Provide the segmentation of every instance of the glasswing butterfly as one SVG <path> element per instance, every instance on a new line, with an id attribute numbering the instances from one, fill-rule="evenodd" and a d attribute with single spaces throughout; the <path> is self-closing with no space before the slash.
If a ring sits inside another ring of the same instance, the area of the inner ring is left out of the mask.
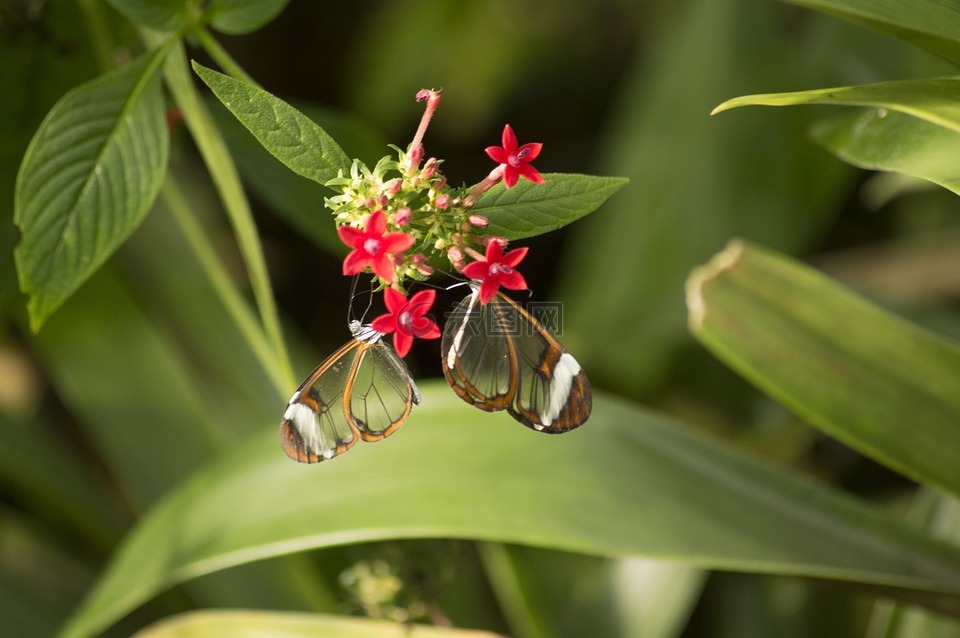
<path id="1" fill-rule="evenodd" d="M 472 293 L 460 302 L 446 322 L 441 343 L 443 375 L 459 397 L 484 411 L 506 410 L 515 419 L 527 427 L 547 433 L 563 433 L 582 425 L 591 414 L 592 392 L 588 379 L 575 359 L 538 320 L 499 290 L 485 306 L 479 302 L 479 284 L 470 282 Z"/>
<path id="2" fill-rule="evenodd" d="M 305 463 L 317 463 L 343 453 L 359 440 L 378 441 L 395 432 L 407 418 L 414 404 L 420 404 L 420 393 L 405 364 L 389 345 L 381 341 L 383 334 L 357 321 L 351 321 L 349 325 L 353 338 L 318 366 L 303 382 L 290 399 L 280 427 L 281 447 L 290 458 Z"/>

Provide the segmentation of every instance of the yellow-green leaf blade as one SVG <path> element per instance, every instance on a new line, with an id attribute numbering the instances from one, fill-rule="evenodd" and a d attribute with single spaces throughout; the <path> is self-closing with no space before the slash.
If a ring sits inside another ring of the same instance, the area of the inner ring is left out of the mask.
<path id="1" fill-rule="evenodd" d="M 957 464 L 960 433 L 960 347 L 909 324 L 849 292 L 830 279 L 783 256 L 737 240 L 692 275 L 688 283 L 688 305 L 691 329 L 700 341 L 749 380 L 828 433 L 907 476 L 960 494 L 960 475 Z"/>
<path id="2" fill-rule="evenodd" d="M 484 631 L 403 623 L 357 617 L 283 612 L 234 610 L 206 610 L 186 613 L 156 623 L 136 633 L 133 638 L 209 638 L 219 636 L 234 638 L 316 638 L 320 636 L 327 638 L 496 638 L 496 634 Z"/>

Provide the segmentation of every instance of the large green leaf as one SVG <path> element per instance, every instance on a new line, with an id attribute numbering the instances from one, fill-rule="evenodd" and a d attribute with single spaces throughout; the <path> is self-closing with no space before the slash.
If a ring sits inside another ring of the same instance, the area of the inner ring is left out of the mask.
<path id="1" fill-rule="evenodd" d="M 517 425 L 508 416 L 487 414 L 464 405 L 442 382 L 423 384 L 423 401 L 402 431 L 379 445 L 361 444 L 342 457 L 316 466 L 296 464 L 282 455 L 274 428 L 220 458 L 154 508 L 134 531 L 62 634 L 69 637 L 87 636 L 104 628 L 167 586 L 228 566 L 307 549 L 389 538 L 446 537 L 502 541 L 612 557 L 644 555 L 674 559 L 705 567 L 794 574 L 853 582 L 949 609 L 960 592 L 960 551 L 916 533 L 845 496 L 797 478 L 696 435 L 679 424 L 604 395 L 595 396 L 594 413 L 586 427 L 561 437 L 544 437 Z"/>
<path id="2" fill-rule="evenodd" d="M 819 428 L 905 475 L 960 494 L 957 454 L 960 442 L 960 347 L 911 325 L 860 298 L 824 276 L 785 257 L 741 241 L 734 241 L 708 264 L 694 272 L 688 283 L 688 304 L 691 330 L 702 343 L 746 378 Z"/>
<path id="3" fill-rule="evenodd" d="M 339 170 L 349 171 L 351 162 L 338 144 L 318 125 L 288 104 L 265 91 L 248 83 L 217 72 L 193 62 L 193 69 L 211 89 L 215 95 L 260 142 L 266 149 L 295 173 L 322 184 L 337 176 Z"/>
<path id="4" fill-rule="evenodd" d="M 899 81 L 794 92 L 750 95 L 727 100 L 712 110 L 715 114 L 734 108 L 751 105 L 780 106 L 811 104 L 854 106 L 868 106 L 899 111 L 947 128 L 960 132 L 960 76 L 917 80 Z"/>
<path id="5" fill-rule="evenodd" d="M 860 113 L 848 113 L 818 122 L 811 130 L 812 137 L 846 162 L 862 168 L 898 172 L 928 180 L 960 195 L 960 169 L 955 160 L 960 154 L 960 133 L 905 114 L 868 109 Z"/>
<path id="6" fill-rule="evenodd" d="M 27 149 L 17 180 L 15 199 L 15 219 L 23 235 L 15 254 L 21 289 L 30 295 L 28 307 L 33 329 L 37 331 L 46 319 L 99 267 L 142 221 L 158 192 L 163 178 L 169 149 L 158 70 L 168 49 L 162 48 L 144 56 L 130 66 L 87 83 L 65 95 L 49 113 Z"/>
<path id="7" fill-rule="evenodd" d="M 907 2 L 868 0 L 788 0 L 795 4 L 838 16 L 866 27 L 892 35 L 955 62 L 960 63 L 960 3 L 956 0 L 914 0 Z"/>
<path id="8" fill-rule="evenodd" d="M 511 240 L 529 237 L 556 230 L 594 211 L 629 181 L 625 178 L 570 174 L 544 174 L 545 183 L 541 185 L 522 180 L 508 190 L 501 182 L 481 196 L 472 210 L 487 217 L 490 223 L 487 230 L 491 233 Z"/>

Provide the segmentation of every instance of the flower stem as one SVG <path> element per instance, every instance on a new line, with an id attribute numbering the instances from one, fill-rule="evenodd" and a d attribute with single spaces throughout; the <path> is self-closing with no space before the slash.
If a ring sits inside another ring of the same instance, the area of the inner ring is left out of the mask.
<path id="1" fill-rule="evenodd" d="M 193 214 L 176 180 L 172 175 L 168 175 L 161 192 L 164 203 L 173 216 L 198 260 L 203 271 L 226 309 L 281 396 L 285 396 L 289 389 L 289 379 L 278 365 L 271 346 L 255 316 L 232 281 L 230 275 L 218 257 L 216 251 Z"/>
<path id="2" fill-rule="evenodd" d="M 295 385 L 292 369 L 283 339 L 278 316 L 261 246 L 248 201 L 243 191 L 239 177 L 223 138 L 198 94 L 189 74 L 186 55 L 181 41 L 170 53 L 165 70 L 167 84 L 184 117 L 185 122 L 205 162 L 231 222 L 246 266 L 264 330 L 273 350 L 273 355 L 289 389 Z"/>
<path id="3" fill-rule="evenodd" d="M 206 28 L 200 27 L 193 31 L 193 33 L 200 45 L 223 70 L 234 78 L 239 79 L 258 87 L 260 86 L 232 57 Z"/>

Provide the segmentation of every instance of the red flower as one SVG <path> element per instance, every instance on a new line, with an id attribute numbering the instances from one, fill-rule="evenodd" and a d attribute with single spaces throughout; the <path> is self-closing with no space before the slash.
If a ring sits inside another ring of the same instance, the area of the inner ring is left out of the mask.
<path id="1" fill-rule="evenodd" d="M 412 296 L 409 301 L 402 293 L 393 288 L 386 288 L 384 292 L 384 302 L 389 312 L 374 319 L 371 325 L 373 330 L 386 334 L 393 333 L 393 341 L 394 349 L 401 358 L 409 352 L 414 338 L 429 339 L 437 339 L 442 335 L 434 320 L 427 314 L 435 299 L 435 290 L 423 290 Z"/>
<path id="2" fill-rule="evenodd" d="M 481 303 L 485 304 L 491 300 L 500 286 L 513 290 L 526 290 L 527 286 L 524 277 L 514 268 L 526 255 L 528 248 L 524 247 L 512 250 L 504 255 L 501 243 L 497 241 L 490 241 L 486 247 L 485 259 L 472 262 L 461 271 L 465 276 L 474 279 L 481 279 L 480 296 Z"/>
<path id="3" fill-rule="evenodd" d="M 517 183 L 520 175 L 535 184 L 540 184 L 544 182 L 543 178 L 537 169 L 529 164 L 540 154 L 542 143 L 528 143 L 518 148 L 517 138 L 509 124 L 504 127 L 502 135 L 502 147 L 489 146 L 485 150 L 491 159 L 501 165 L 505 186 L 510 189 Z"/>
<path id="4" fill-rule="evenodd" d="M 367 219 L 363 230 L 349 226 L 341 226 L 338 230 L 338 235 L 345 244 L 353 249 L 343 261 L 343 275 L 354 275 L 360 273 L 369 265 L 375 274 L 387 282 L 392 282 L 394 277 L 394 267 L 390 255 L 401 253 L 413 245 L 414 238 L 401 232 L 386 233 L 387 225 L 386 217 L 382 210 L 376 210 Z"/>

